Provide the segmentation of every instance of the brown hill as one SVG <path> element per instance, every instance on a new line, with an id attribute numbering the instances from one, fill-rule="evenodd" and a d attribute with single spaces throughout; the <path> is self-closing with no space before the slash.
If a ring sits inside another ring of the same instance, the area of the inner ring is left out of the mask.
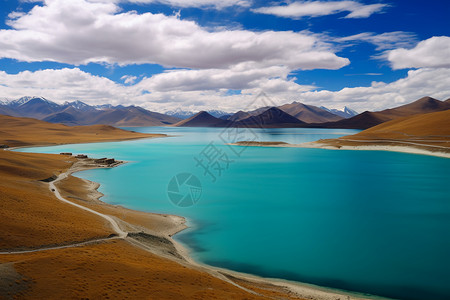
<path id="1" fill-rule="evenodd" d="M 389 109 L 384 110 L 379 113 L 392 119 L 399 117 L 410 116 L 410 115 L 427 113 L 446 110 L 450 109 L 450 105 L 446 102 L 435 99 L 431 97 L 424 97 L 420 99 L 409 104 L 403 105 L 395 108 Z"/>
<path id="2" fill-rule="evenodd" d="M 60 124 L 55 124 L 29 118 L 22 118 L 0 115 L 0 144 L 4 144 L 11 147 L 33 145 L 49 145 L 75 143 L 95 142 L 121 140 L 126 140 L 139 138 L 163 136 L 165 135 L 146 134 L 128 131 L 105 125 L 79 126 L 68 126 Z"/>
<path id="3" fill-rule="evenodd" d="M 263 127 L 261 128 L 270 127 L 300 127 L 305 124 L 305 123 L 287 113 L 280 109 L 275 107 L 273 107 L 256 116 L 252 116 L 238 122 L 235 122 L 236 126 L 257 127 Z"/>
<path id="4" fill-rule="evenodd" d="M 336 122 L 332 122 L 320 123 L 311 124 L 311 127 L 328 128 L 337 128 L 360 129 L 365 129 L 379 124 L 390 120 L 390 118 L 381 114 L 374 112 L 366 111 L 356 116 L 352 117 L 348 119 L 344 119 Z"/>
<path id="5" fill-rule="evenodd" d="M 443 111 L 398 118 L 370 128 L 352 136 L 354 138 L 390 139 L 416 139 L 417 137 L 431 139 L 438 139 L 440 140 L 444 138 L 450 140 L 450 110 Z"/>
<path id="6" fill-rule="evenodd" d="M 202 111 L 185 120 L 183 120 L 173 125 L 173 126 L 178 127 L 225 127 L 230 124 L 230 121 L 217 118 L 204 111 Z"/>
<path id="7" fill-rule="evenodd" d="M 343 118 L 327 111 L 318 107 L 311 105 L 306 105 L 302 103 L 294 102 L 293 103 L 280 106 L 278 108 L 304 122 L 309 123 L 315 123 L 332 122 L 341 120 L 345 118 Z"/>
<path id="8" fill-rule="evenodd" d="M 442 111 L 397 118 L 378 125 L 360 132 L 360 133 L 335 139 L 321 140 L 317 142 L 318 144 L 340 148 L 344 146 L 356 147 L 369 146 L 399 146 L 416 148 L 436 153 L 450 153 L 450 110 Z"/>
<path id="9" fill-rule="evenodd" d="M 450 109 L 450 102 L 437 100 L 430 97 L 424 97 L 409 104 L 403 105 L 398 107 L 377 112 L 369 112 L 367 111 L 351 118 L 335 122 L 330 122 L 319 124 L 312 124 L 312 127 L 327 128 L 338 128 L 361 129 L 366 129 L 396 118 L 409 116 L 413 115 L 446 110 Z"/>

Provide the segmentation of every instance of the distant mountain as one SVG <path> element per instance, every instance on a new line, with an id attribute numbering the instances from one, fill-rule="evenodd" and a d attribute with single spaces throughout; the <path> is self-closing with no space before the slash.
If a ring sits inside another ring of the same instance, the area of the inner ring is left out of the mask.
<path id="1" fill-rule="evenodd" d="M 308 105 L 297 102 L 293 102 L 293 103 L 280 106 L 278 108 L 304 122 L 309 123 L 317 123 L 337 121 L 341 120 L 343 118 L 331 112 L 318 107 L 312 105 Z"/>
<path id="2" fill-rule="evenodd" d="M 26 103 L 32 99 L 39 99 L 46 100 L 46 99 L 42 97 L 30 96 L 24 96 L 26 97 L 22 97 L 16 100 L 13 100 L 7 103 L 8 106 L 13 107 L 11 108 L 17 107 L 21 105 Z"/>
<path id="3" fill-rule="evenodd" d="M 41 119 L 47 116 L 60 110 L 61 109 L 60 105 L 41 97 L 33 97 L 29 98 L 24 97 L 13 103 L 12 107 L 14 111 L 25 117 L 30 117 L 38 119 Z"/>
<path id="4" fill-rule="evenodd" d="M 104 124 L 118 126 L 162 126 L 172 124 L 179 121 L 181 119 L 150 111 L 143 108 L 135 106 L 131 106 L 125 107 L 121 105 L 113 106 L 109 104 L 96 106 L 92 106 L 80 101 L 65 102 L 61 105 L 41 97 L 23 97 L 19 99 L 0 104 L 0 114 L 21 117 L 29 117 L 55 123 L 62 123 L 68 125 L 83 125 Z"/>
<path id="5" fill-rule="evenodd" d="M 377 125 L 387 121 L 391 120 L 389 117 L 373 112 L 366 111 L 358 115 L 348 119 L 344 119 L 340 121 L 334 122 L 319 123 L 311 124 L 311 127 L 324 128 L 335 128 L 358 129 L 366 129 Z"/>
<path id="6" fill-rule="evenodd" d="M 219 117 L 220 119 L 224 120 L 228 120 L 229 118 L 233 116 L 233 114 L 225 114 L 227 115 L 223 115 Z"/>
<path id="7" fill-rule="evenodd" d="M 111 104 L 101 104 L 103 105 L 98 105 L 92 106 L 95 108 L 100 110 L 113 109 L 119 108 L 123 108 L 126 106 L 120 105 L 115 106 Z"/>
<path id="8" fill-rule="evenodd" d="M 207 112 L 211 115 L 217 118 L 221 118 L 223 116 L 228 115 L 230 114 L 226 112 L 221 110 L 208 110 Z"/>
<path id="9" fill-rule="evenodd" d="M 337 109 L 330 109 L 326 107 L 322 106 L 320 106 L 320 108 L 334 114 L 343 118 L 350 118 L 359 114 L 354 110 L 351 109 L 346 106 L 342 109 L 341 110 Z"/>
<path id="10" fill-rule="evenodd" d="M 228 117 L 227 121 L 228 120 L 235 122 L 240 121 L 252 116 L 252 114 L 248 112 L 240 111 L 237 112 L 229 117 Z"/>
<path id="11" fill-rule="evenodd" d="M 106 110 L 100 113 L 95 120 L 95 124 L 103 124 L 119 126 L 163 126 L 173 124 L 179 121 L 181 119 L 154 112 L 149 111 L 143 108 L 136 106 L 130 106 L 128 107 L 118 108 Z"/>
<path id="12" fill-rule="evenodd" d="M 92 111 L 97 110 L 97 108 L 93 106 L 91 106 L 81 101 L 77 100 L 72 102 L 67 102 L 67 101 L 62 105 L 65 107 L 72 107 L 80 111 Z"/>
<path id="13" fill-rule="evenodd" d="M 61 123 L 67 125 L 77 125 L 80 123 L 76 116 L 65 110 L 65 111 L 60 112 L 52 114 L 42 119 L 42 121 L 44 121 L 52 123 Z"/>
<path id="14" fill-rule="evenodd" d="M 412 103 L 394 108 L 376 112 L 369 112 L 367 111 L 351 118 L 335 122 L 320 123 L 312 124 L 312 127 L 329 128 L 338 128 L 361 129 L 366 129 L 371 127 L 396 118 L 409 116 L 413 115 L 447 110 L 450 109 L 450 102 L 437 100 L 430 97 L 424 97 Z"/>
<path id="15" fill-rule="evenodd" d="M 312 105 L 308 105 L 297 102 L 292 102 L 294 103 L 282 105 L 277 107 L 288 114 L 298 119 L 303 122 L 308 123 L 316 123 L 337 121 L 343 118 L 339 116 L 326 110 Z M 233 121 L 238 121 L 242 120 L 251 116 L 256 116 L 270 109 L 272 107 L 262 107 L 255 110 L 245 112 L 243 111 L 239 111 L 227 119 Z"/>
<path id="16" fill-rule="evenodd" d="M 217 118 L 211 115 L 207 112 L 206 111 L 202 111 L 187 119 L 181 121 L 173 125 L 173 126 L 180 127 L 225 127 L 231 123 L 230 121 Z"/>
<path id="17" fill-rule="evenodd" d="M 233 127 L 259 127 L 264 128 L 275 127 L 300 127 L 305 124 L 305 123 L 279 109 L 274 106 L 255 116 L 244 114 L 241 114 L 248 117 L 237 121 L 219 119 L 204 111 L 200 112 L 192 117 L 174 124 L 173 126 L 182 127 L 224 127 L 228 126 Z"/>
<path id="18" fill-rule="evenodd" d="M 191 111 L 185 111 L 179 108 L 177 108 L 177 109 L 165 112 L 165 114 L 171 116 L 181 119 L 186 119 L 191 117 L 196 114 L 195 113 Z"/>
<path id="19" fill-rule="evenodd" d="M 14 110 L 5 105 L 1 104 L 0 105 L 0 115 L 16 116 L 19 116 L 19 114 L 15 112 L 14 111 Z"/>
<path id="20" fill-rule="evenodd" d="M 164 114 L 182 119 L 186 119 L 191 117 L 195 115 L 197 113 L 190 111 L 185 111 L 179 108 L 175 109 L 177 110 L 168 111 Z M 227 112 L 219 110 L 208 110 L 207 113 L 217 118 L 226 119 L 232 114 L 227 113 Z"/>
<path id="21" fill-rule="evenodd" d="M 260 114 L 256 116 L 252 116 L 234 123 L 248 127 L 300 127 L 306 123 L 301 121 L 280 109 L 276 107 L 273 107 L 266 110 Z"/>

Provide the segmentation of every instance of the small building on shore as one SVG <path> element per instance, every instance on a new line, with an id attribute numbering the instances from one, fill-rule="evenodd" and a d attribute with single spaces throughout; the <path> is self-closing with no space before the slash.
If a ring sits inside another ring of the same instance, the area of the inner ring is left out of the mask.
<path id="1" fill-rule="evenodd" d="M 108 165 L 112 164 L 116 162 L 114 158 L 110 158 L 112 159 L 107 159 L 105 160 L 105 164 L 109 164 Z"/>
<path id="2" fill-rule="evenodd" d="M 95 162 L 96 163 L 98 164 L 109 165 L 116 163 L 116 162 L 114 158 L 99 158 L 101 159 L 96 159 Z"/>
<path id="3" fill-rule="evenodd" d="M 72 153 L 68 152 L 63 152 L 59 154 L 62 155 L 72 156 Z"/>
<path id="4" fill-rule="evenodd" d="M 84 154 L 79 154 L 74 157 L 81 159 L 85 159 L 89 157 L 88 156 Z"/>
<path id="5" fill-rule="evenodd" d="M 96 159 L 95 162 L 96 163 L 101 163 L 99 164 L 105 163 L 106 159 L 107 160 L 106 156 L 105 158 Z"/>

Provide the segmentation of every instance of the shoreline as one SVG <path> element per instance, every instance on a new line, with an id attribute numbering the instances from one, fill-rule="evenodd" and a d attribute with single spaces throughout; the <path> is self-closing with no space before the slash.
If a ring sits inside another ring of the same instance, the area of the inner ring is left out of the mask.
<path id="1" fill-rule="evenodd" d="M 176 262 L 185 267 L 204 272 L 250 293 L 258 295 L 251 287 L 255 288 L 261 285 L 285 292 L 296 297 L 319 300 L 352 299 L 391 299 L 385 297 L 327 287 L 279 278 L 270 278 L 212 266 L 196 261 L 190 255 L 190 248 L 173 239 L 174 235 L 188 228 L 186 224 L 187 219 L 181 216 L 133 210 L 122 206 L 106 203 L 99 199 L 105 195 L 98 191 L 101 184 L 75 176 L 74 174 L 81 171 L 102 168 L 112 168 L 96 164 L 87 165 L 78 163 L 83 159 L 77 159 L 68 170 L 59 174 L 58 179 L 61 175 L 66 178 L 74 177 L 83 181 L 86 185 L 82 188 L 86 193 L 86 199 L 78 199 L 82 202 L 64 199 L 76 206 L 80 205 L 89 209 L 88 204 L 109 209 L 118 214 L 130 213 L 151 218 L 158 218 L 157 222 L 161 222 L 165 225 L 170 224 L 169 228 L 149 229 L 144 225 L 138 226 L 131 224 L 117 216 L 107 215 L 116 221 L 121 229 L 128 232 L 125 237 L 117 237 L 140 249 L 147 251 L 160 257 L 169 259 Z M 51 145 L 31 145 L 8 148 L 3 150 L 14 150 L 20 148 L 45 147 L 69 144 Z M 57 189 L 59 193 L 65 184 L 58 181 L 59 185 Z M 165 239 L 170 242 L 174 249 L 166 245 Z M 113 168 L 127 163 L 122 161 Z M 128 140 L 116 140 L 107 142 L 120 142 Z M 166 136 L 153 136 L 147 138 L 168 137 Z M 175 250 L 175 254 L 171 251 Z"/>
<path id="2" fill-rule="evenodd" d="M 308 299 L 327 300 L 341 299 L 342 296 L 346 299 L 374 299 L 387 300 L 391 298 L 343 290 L 279 278 L 262 277 L 254 274 L 245 273 L 224 268 L 208 265 L 193 259 L 190 254 L 192 250 L 189 247 L 174 239 L 176 234 L 188 228 L 186 224 L 188 220 L 182 216 L 139 211 L 127 208 L 120 205 L 114 205 L 104 202 L 99 199 L 105 195 L 97 190 L 101 184 L 78 177 L 77 177 L 89 184 L 90 193 L 96 195 L 91 201 L 99 202 L 104 206 L 110 207 L 114 209 L 131 211 L 144 214 L 151 216 L 161 216 L 170 220 L 174 226 L 173 230 L 165 231 L 156 231 L 150 230 L 144 234 L 155 235 L 169 240 L 174 246 L 176 251 L 176 255 L 164 255 L 164 249 L 159 249 L 154 247 L 150 247 L 140 240 L 128 241 L 135 246 L 165 258 L 168 258 L 188 267 L 194 268 L 212 275 L 220 279 L 247 290 L 232 280 L 234 278 L 239 281 L 244 281 L 250 284 L 265 284 L 274 285 L 282 289 L 287 289 L 299 297 L 304 297 Z M 99 168 L 109 168 L 102 166 L 76 166 L 75 168 L 71 168 L 66 172 L 68 177 L 71 175 L 76 177 L 75 173 Z M 112 167 L 118 167 L 127 163 L 126 161 Z M 176 258 L 178 254 L 181 259 Z"/>
<path id="3" fill-rule="evenodd" d="M 432 151 L 425 148 L 433 146 L 427 145 L 420 145 L 422 148 L 412 146 L 396 145 L 380 145 L 382 144 L 366 145 L 361 144 L 353 145 L 339 145 L 328 142 L 319 141 L 300 143 L 302 144 L 291 144 L 283 142 L 254 142 L 240 141 L 235 143 L 231 143 L 228 145 L 251 147 L 264 147 L 287 148 L 309 148 L 316 149 L 339 150 L 351 150 L 374 151 L 386 151 L 420 155 L 424 155 L 445 158 L 450 158 L 450 152 Z M 389 143 L 396 143 L 391 141 Z"/>

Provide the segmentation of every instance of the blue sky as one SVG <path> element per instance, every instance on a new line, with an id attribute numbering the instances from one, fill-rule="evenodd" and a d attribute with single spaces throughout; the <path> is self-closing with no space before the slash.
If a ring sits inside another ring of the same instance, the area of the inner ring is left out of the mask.
<path id="1" fill-rule="evenodd" d="M 410 102 L 428 95 L 444 100 L 450 97 L 450 20 L 450 5 L 447 1 L 431 0 L 371 1 L 367 0 L 321 1 L 199 0 L 68 0 L 26 1 L 0 0 L 0 97 L 12 99 L 27 95 L 43 96 L 54 101 L 79 100 L 92 104 L 108 103 L 140 105 L 157 112 L 180 108 L 186 110 L 217 109 L 232 111 L 246 108 L 262 90 L 277 104 L 298 101 L 314 105 L 340 108 L 346 105 L 359 111 L 383 109 Z"/>

